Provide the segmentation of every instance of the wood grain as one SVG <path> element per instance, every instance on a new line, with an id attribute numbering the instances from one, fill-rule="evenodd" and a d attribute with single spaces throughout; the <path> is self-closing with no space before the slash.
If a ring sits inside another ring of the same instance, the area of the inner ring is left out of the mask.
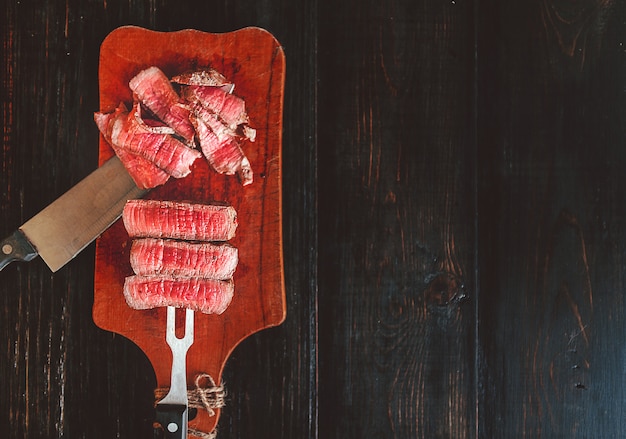
<path id="1" fill-rule="evenodd" d="M 40 263 L 13 267 L 3 297 L 8 303 L 3 309 L 8 317 L 2 321 L 5 328 L 6 354 L 3 358 L 3 371 L 14 378 L 14 387 L 8 384 L 0 411 L 6 418 L 11 437 L 152 437 L 152 391 L 156 384 L 152 368 L 142 352 L 132 343 L 96 328 L 91 318 L 94 249 L 90 248 L 61 272 L 51 276 Z M 98 82 L 98 55 L 101 42 L 110 31 L 126 23 L 149 26 L 168 14 L 166 5 L 93 3 L 85 5 L 69 2 L 67 8 L 45 5 L 34 12 L 15 4 L 3 5 L 3 35 L 12 55 L 6 64 L 7 77 L 24 79 L 3 82 L 11 97 L 3 106 L 12 125 L 6 127 L 11 137 L 4 137 L 3 154 L 9 158 L 3 162 L 11 196 L 4 199 L 2 213 L 11 219 L 2 224 L 14 228 L 97 165 L 97 133 L 91 119 L 93 112 L 99 109 Z M 310 380 L 310 356 L 306 351 L 286 357 L 280 355 L 286 342 L 295 348 L 303 339 L 280 327 L 277 333 L 254 340 L 264 360 L 259 367 L 239 366 L 250 373 L 227 373 L 229 400 L 221 435 L 229 435 L 229 417 L 255 417 L 258 410 L 244 406 L 247 400 L 268 402 L 271 389 L 298 387 L 294 382 L 303 379 L 306 386 Z M 257 7 L 251 7 L 227 23 L 213 11 L 202 10 L 183 19 L 191 27 L 212 32 L 236 30 L 248 24 L 274 26 L 269 16 L 255 18 Z M 290 408 L 277 402 L 267 409 L 292 423 L 291 430 L 273 422 L 267 424 L 274 433 L 301 438 L 297 432 L 310 421 L 308 414 L 299 421 Z M 301 282 L 310 274 L 293 268 L 301 259 L 298 244 L 290 243 L 290 284 Z M 39 140 L 43 134 L 39 127 L 50 114 L 47 125 L 58 129 L 45 145 Z M 61 110 L 49 111 L 61 93 L 67 93 L 62 125 L 57 118 Z M 289 195 L 291 205 L 298 210 L 303 198 L 312 196 L 309 191 Z M 298 39 L 306 57 L 311 42 L 302 36 L 302 27 L 298 27 Z M 302 223 L 299 217 L 289 217 L 291 233 L 297 235 Z M 291 406 L 303 407 L 304 414 L 310 405 L 307 397 L 292 401 Z M 164 30 L 182 16 L 169 14 Z M 64 156 L 49 160 L 55 144 Z M 304 281 L 304 289 L 300 288 L 299 297 L 309 296 L 308 281 Z M 293 317 L 288 325 L 299 330 L 298 318 Z M 296 150 L 291 163 L 299 163 L 303 158 Z M 253 378 L 258 385 L 251 391 L 247 385 Z M 304 185 L 292 177 L 290 186 Z M 291 379 L 285 378 L 284 370 L 292 370 Z M 278 391 L 273 400 L 280 401 L 282 392 Z M 311 168 L 315 162 L 305 162 L 302 166 Z M 281 361 L 284 365 L 277 370 L 272 367 Z M 277 4 L 263 13 L 283 7 Z M 55 76 L 64 88 L 56 87 Z M 299 362 L 304 366 L 298 369 L 292 363 Z M 73 62 L 80 66 L 68 71 Z M 235 431 L 244 424 L 235 422 Z M 306 117 L 300 125 L 311 123 Z M 293 133 L 295 129 L 291 126 L 285 131 Z M 292 82 L 291 88 L 303 86 Z M 255 353 L 252 345 L 246 352 Z M 290 26 L 283 26 L 283 35 Z M 303 312 L 307 322 L 310 314 Z M 69 56 L 63 49 L 70 47 Z"/>
<path id="2" fill-rule="evenodd" d="M 424 4 L 404 2 L 362 2 L 355 8 L 346 6 L 325 11 L 330 19 L 321 44 L 330 49 L 320 61 L 321 82 L 334 87 L 320 89 L 321 125 L 320 174 L 320 262 L 320 367 L 320 401 L 333 401 L 320 407 L 320 436 L 325 438 L 354 437 L 471 437 L 474 427 L 472 342 L 474 317 L 473 232 L 473 125 L 468 112 L 472 107 L 472 89 L 465 87 L 472 79 L 472 11 L 467 5 Z"/>
<path id="3" fill-rule="evenodd" d="M 610 438 L 623 436 L 625 310 L 624 294 L 626 89 L 626 5 L 623 0 L 500 2 L 493 0 L 280 1 L 50 1 L 4 2 L 0 13 L 3 132 L 0 162 L 0 230 L 5 236 L 98 165 L 98 133 L 90 117 L 99 107 L 98 56 L 101 42 L 115 28 L 130 24 L 165 32 L 193 29 L 217 34 L 257 25 L 272 33 L 284 49 L 286 62 L 283 138 L 283 228 L 287 318 L 283 324 L 248 337 L 233 351 L 221 375 L 229 394 L 218 425 L 219 438 L 509 438 Z M 152 438 L 152 391 L 156 383 L 148 358 L 130 340 L 96 328 L 91 316 L 95 247 L 91 247 L 54 276 L 40 260 L 5 267 L 0 284 L 0 417 L 8 438 Z"/>
<path id="4" fill-rule="evenodd" d="M 610 419 L 623 409 L 623 388 L 608 389 L 605 383 L 622 381 L 614 359 L 624 354 L 621 339 L 624 329 L 622 318 L 616 316 L 623 309 L 619 247 L 623 241 L 621 200 L 624 195 L 619 182 L 624 169 L 623 124 L 614 112 L 621 113 L 625 101 L 616 90 L 624 57 L 618 54 L 623 27 L 610 19 L 595 29 L 598 44 L 586 45 L 586 63 L 571 62 L 569 55 L 552 51 L 554 29 L 546 28 L 540 10 L 530 7 L 521 11 L 492 9 L 485 23 L 485 30 L 480 105 L 483 117 L 479 126 L 479 153 L 486 159 L 480 171 L 479 211 L 479 245 L 483 290 L 479 307 L 480 341 L 484 354 L 484 417 L 480 419 L 486 437 L 608 437 L 620 435 L 621 422 Z M 593 7 L 575 12 L 577 19 L 560 25 L 561 35 L 583 32 L 577 44 L 584 44 L 584 30 L 579 28 L 583 21 L 590 23 L 600 14 L 616 13 Z M 570 55 L 578 58 L 580 50 Z"/>

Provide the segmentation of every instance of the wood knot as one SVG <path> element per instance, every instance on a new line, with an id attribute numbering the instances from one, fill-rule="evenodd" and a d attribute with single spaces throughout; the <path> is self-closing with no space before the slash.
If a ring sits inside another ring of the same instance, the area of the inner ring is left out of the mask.
<path id="1" fill-rule="evenodd" d="M 456 275 L 448 272 L 436 273 L 428 282 L 424 294 L 425 301 L 428 306 L 445 307 L 458 304 L 461 301 L 466 297 L 464 284 L 462 282 Z"/>

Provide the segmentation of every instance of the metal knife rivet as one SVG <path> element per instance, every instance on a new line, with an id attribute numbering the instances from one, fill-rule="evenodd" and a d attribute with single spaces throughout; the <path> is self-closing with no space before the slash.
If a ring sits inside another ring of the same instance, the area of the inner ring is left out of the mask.
<path id="1" fill-rule="evenodd" d="M 167 427 L 168 431 L 172 433 L 176 432 L 178 429 L 178 425 L 176 423 L 172 422 L 173 423 L 169 423 Z"/>
<path id="2" fill-rule="evenodd" d="M 10 244 L 6 244 L 2 246 L 2 252 L 6 255 L 8 255 L 12 253 L 13 252 L 13 248 Z"/>

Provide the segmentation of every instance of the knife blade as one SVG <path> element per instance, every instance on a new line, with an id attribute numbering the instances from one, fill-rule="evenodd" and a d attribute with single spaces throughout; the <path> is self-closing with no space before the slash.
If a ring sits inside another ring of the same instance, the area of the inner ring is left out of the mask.
<path id="1" fill-rule="evenodd" d="M 0 242 L 0 271 L 12 261 L 29 261 L 39 255 L 54 273 L 76 256 L 119 218 L 127 200 L 141 197 L 149 191 L 137 187 L 119 159 L 114 156 L 21 226 L 7 238 Z"/>

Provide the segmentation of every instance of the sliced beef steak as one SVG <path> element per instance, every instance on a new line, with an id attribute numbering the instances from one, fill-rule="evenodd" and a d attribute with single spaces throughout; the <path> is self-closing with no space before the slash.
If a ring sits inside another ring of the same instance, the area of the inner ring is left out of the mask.
<path id="1" fill-rule="evenodd" d="M 203 154 L 210 165 L 216 172 L 228 175 L 237 174 L 243 186 L 253 183 L 253 172 L 249 160 L 244 154 L 237 139 L 225 131 L 228 129 L 216 119 L 214 115 L 209 114 L 203 117 L 203 111 L 201 108 L 199 113 L 192 117 L 192 121 L 196 129 L 198 141 Z"/>
<path id="2" fill-rule="evenodd" d="M 170 176 L 151 161 L 138 154 L 133 153 L 126 150 L 113 143 L 111 137 L 113 126 L 118 118 L 124 118 L 128 117 L 128 111 L 122 103 L 113 113 L 102 113 L 98 112 L 94 114 L 94 119 L 100 131 L 107 142 L 113 149 L 138 187 L 146 189 L 150 189 L 162 185 L 168 180 Z"/>
<path id="3" fill-rule="evenodd" d="M 195 160 L 201 156 L 200 152 L 190 148 L 162 129 L 145 125 L 137 115 L 137 103 L 133 112 L 116 111 L 110 115 L 99 113 L 95 115 L 96 121 L 100 120 L 99 127 L 105 137 L 113 147 L 142 157 L 175 178 L 181 178 L 187 176 L 191 171 L 191 166 Z"/>
<path id="4" fill-rule="evenodd" d="M 191 103 L 199 103 L 209 111 L 217 115 L 227 126 L 233 130 L 237 129 L 239 125 L 248 124 L 249 118 L 245 108 L 245 102 L 242 98 L 230 93 L 219 87 L 197 86 L 192 85 L 182 89 L 181 94 L 184 99 Z"/>
<path id="5" fill-rule="evenodd" d="M 225 280 L 232 278 L 238 263 L 238 250 L 233 246 L 226 244 L 216 244 L 205 242 L 193 242 L 164 239 L 147 238 L 143 239 L 137 239 L 133 241 L 130 252 L 130 262 L 135 274 L 142 275 L 164 275 L 188 277 L 198 277 Z"/>
<path id="6" fill-rule="evenodd" d="M 234 84 L 227 80 L 227 78 L 215 69 L 208 68 L 208 69 L 186 72 L 172 77 L 170 81 L 177 84 L 190 85 L 196 85 L 220 87 L 230 93 L 234 88 Z"/>
<path id="7" fill-rule="evenodd" d="M 193 143 L 194 135 L 194 129 L 189 119 L 190 110 L 183 104 L 181 99 L 172 86 L 167 76 L 157 67 L 150 67 L 138 73 L 128 84 L 138 100 L 156 116 L 172 128 L 189 144 Z"/>
<path id="8" fill-rule="evenodd" d="M 234 289 L 233 282 L 201 278 L 187 278 L 168 276 L 134 276 L 126 277 L 123 292 L 127 303 L 131 308 L 140 310 L 160 307 L 171 306 L 190 309 L 207 314 L 220 314 L 224 312 L 232 300 Z"/>
<path id="9" fill-rule="evenodd" d="M 231 206 L 208 204 L 189 203 L 178 201 L 146 200 L 138 199 L 128 201 L 124 208 L 122 218 L 127 231 L 130 237 L 146 237 L 204 241 L 227 241 L 234 236 L 237 225 L 237 217 L 235 209 Z"/>

